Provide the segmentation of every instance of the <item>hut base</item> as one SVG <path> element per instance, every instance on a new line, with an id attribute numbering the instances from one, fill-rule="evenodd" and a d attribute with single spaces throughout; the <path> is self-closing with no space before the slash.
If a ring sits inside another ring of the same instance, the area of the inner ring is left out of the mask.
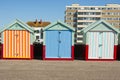
<path id="1" fill-rule="evenodd" d="M 71 54 L 71 58 L 46 58 L 45 56 L 45 52 L 46 48 L 44 44 L 43 46 L 43 54 L 42 59 L 45 60 L 74 60 L 74 46 L 71 47 L 71 51 L 72 49 Z"/>
<path id="2" fill-rule="evenodd" d="M 87 44 L 85 47 L 85 57 L 86 61 L 115 61 L 116 60 L 117 52 L 117 47 L 119 46 L 115 45 L 114 44 L 114 48 L 113 59 L 107 59 L 109 58 L 105 59 L 89 59 L 88 56 L 88 51 L 89 53 L 88 49 L 89 51 L 89 46 Z"/>
<path id="3" fill-rule="evenodd" d="M 1 45 L 0 58 L 4 60 L 31 60 L 35 57 L 33 57 L 34 53 L 34 46 L 32 45 L 30 45 L 30 58 L 14 58 L 10 57 L 12 58 L 7 58 L 3 57 L 3 53 L 4 55 L 3 50 L 3 46 L 5 45 L 1 44 Z"/>

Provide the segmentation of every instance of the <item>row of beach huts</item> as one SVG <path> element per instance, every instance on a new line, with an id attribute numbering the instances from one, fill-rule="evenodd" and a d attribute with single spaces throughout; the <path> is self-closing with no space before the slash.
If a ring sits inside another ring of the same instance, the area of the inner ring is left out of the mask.
<path id="1" fill-rule="evenodd" d="M 75 53 L 76 54 L 82 54 L 85 56 L 81 56 L 86 60 L 117 60 L 117 58 L 119 55 L 119 42 L 120 38 L 119 35 L 120 31 L 107 22 L 103 20 L 102 20 L 95 22 L 84 28 L 79 32 L 82 33 L 84 38 L 83 37 L 83 42 L 84 48 L 82 52 L 80 51 L 76 53 L 74 43 L 74 37 L 75 29 L 67 24 L 60 21 L 55 21 L 57 22 L 52 23 L 44 28 L 43 33 L 43 41 L 42 52 L 43 53 L 39 52 L 38 53 L 43 55 L 41 56 L 43 60 L 74 60 Z M 33 59 L 35 53 L 34 53 L 35 47 L 33 46 L 34 40 L 35 42 L 34 30 L 33 28 L 29 26 L 25 23 L 17 19 L 14 22 L 9 25 L 6 26 L 1 28 L 0 31 L 2 40 L 1 43 L 1 51 L 0 53 L 1 59 Z"/>

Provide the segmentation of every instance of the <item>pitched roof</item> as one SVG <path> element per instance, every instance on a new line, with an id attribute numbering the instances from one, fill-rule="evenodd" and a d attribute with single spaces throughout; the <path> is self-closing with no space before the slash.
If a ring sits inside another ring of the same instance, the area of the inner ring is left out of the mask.
<path id="1" fill-rule="evenodd" d="M 119 33 L 119 30 L 114 27 L 109 23 L 104 20 L 100 20 L 95 22 L 94 22 L 89 25 L 81 30 L 80 32 L 84 32 L 85 33 L 89 30 L 97 26 L 98 24 L 103 23 L 105 24 L 111 29 L 118 33 Z"/>
<path id="2" fill-rule="evenodd" d="M 16 19 L 14 22 L 6 26 L 4 26 L 4 28 L 0 30 L 0 33 L 7 29 L 13 25 L 17 23 L 21 25 L 23 27 L 30 32 L 34 33 L 33 27 L 32 29 L 31 27 L 20 20 Z"/>
<path id="3" fill-rule="evenodd" d="M 26 23 L 30 26 L 33 27 L 45 27 L 49 25 L 51 23 L 49 22 L 45 22 L 39 21 L 38 23 L 37 19 L 35 22 L 30 21 Z"/>
<path id="4" fill-rule="evenodd" d="M 65 23 L 60 21 L 57 21 L 53 23 L 44 28 L 44 30 L 46 30 L 52 27 L 57 24 L 60 24 L 73 31 L 75 31 L 75 29 L 71 26 L 69 26 L 69 25 Z"/>

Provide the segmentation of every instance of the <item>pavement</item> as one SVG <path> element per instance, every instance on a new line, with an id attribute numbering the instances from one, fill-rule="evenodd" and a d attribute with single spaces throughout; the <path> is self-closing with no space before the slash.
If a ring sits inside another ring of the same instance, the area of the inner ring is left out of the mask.
<path id="1" fill-rule="evenodd" d="M 106 62 L 100 61 L 83 61 L 79 60 L 69 61 L 51 61 L 33 60 L 0 60 L 0 80 L 120 80 L 120 61 L 104 61 Z"/>

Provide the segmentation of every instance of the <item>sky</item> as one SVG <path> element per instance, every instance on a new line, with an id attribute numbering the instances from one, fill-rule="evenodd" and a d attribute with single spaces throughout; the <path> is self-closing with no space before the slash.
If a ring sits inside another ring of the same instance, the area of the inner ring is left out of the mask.
<path id="1" fill-rule="evenodd" d="M 113 3 L 120 4 L 120 0 L 0 0 L 0 27 L 4 27 L 2 26 L 9 24 L 15 20 L 15 19 L 19 19 L 26 23 L 26 22 L 31 21 L 35 21 L 36 19 L 41 20 L 42 18 L 42 21 L 47 21 L 54 22 L 58 20 L 60 20 L 64 22 L 64 19 L 66 6 L 68 6 L 74 3 L 77 3 L 83 6 L 105 6 L 103 5 Z"/>

